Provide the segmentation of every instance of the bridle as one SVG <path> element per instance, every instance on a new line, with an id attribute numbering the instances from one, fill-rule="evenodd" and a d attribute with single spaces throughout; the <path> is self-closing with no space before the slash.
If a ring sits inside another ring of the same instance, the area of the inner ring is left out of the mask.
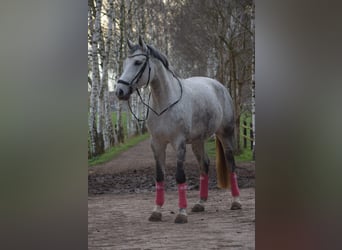
<path id="1" fill-rule="evenodd" d="M 146 68 L 147 64 L 148 64 L 149 67 L 148 80 L 145 86 L 145 89 L 148 85 L 150 80 L 150 74 L 151 70 L 149 62 L 149 57 L 147 54 L 141 53 L 140 54 L 132 55 L 127 57 L 132 58 L 138 56 L 145 56 L 146 58 L 146 59 L 142 67 L 141 68 L 132 80 L 129 82 L 120 79 L 116 82 L 129 86 L 130 94 L 134 93 L 133 92 L 133 86 L 139 81 L 143 74 Z"/>
<path id="2" fill-rule="evenodd" d="M 143 119 L 139 119 L 133 111 L 132 111 L 129 100 L 128 101 L 128 106 L 135 119 L 139 122 L 143 122 L 147 120 L 149 114 L 149 110 L 151 110 L 155 115 L 160 116 L 168 110 L 175 105 L 181 100 L 183 93 L 183 88 L 181 83 L 179 79 L 172 70 L 171 70 L 163 64 L 168 71 L 172 74 L 174 78 L 176 78 L 180 87 L 180 89 L 181 93 L 179 98 L 174 102 L 160 112 L 155 111 L 149 104 L 151 95 L 151 91 L 149 94 L 148 101 L 148 103 L 145 103 L 142 97 L 138 88 L 136 88 L 136 90 L 141 101 L 148 109 L 147 110 L 146 117 Z M 148 54 L 140 53 L 141 54 L 137 54 L 129 56 L 127 57 L 132 58 L 138 56 L 145 56 L 146 58 L 145 62 L 141 68 L 132 80 L 129 82 L 120 79 L 116 82 L 129 86 L 130 94 L 134 93 L 133 92 L 133 87 L 137 84 L 144 73 L 147 65 L 148 63 L 149 70 L 148 75 L 148 79 L 144 87 L 145 88 L 147 88 L 150 82 L 150 76 L 151 68 L 149 62 L 149 56 Z"/>

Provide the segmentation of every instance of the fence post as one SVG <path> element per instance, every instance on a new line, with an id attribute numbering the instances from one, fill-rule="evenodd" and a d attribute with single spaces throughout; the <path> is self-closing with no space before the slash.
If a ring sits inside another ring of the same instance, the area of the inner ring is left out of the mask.
<path id="1" fill-rule="evenodd" d="M 243 121 L 243 126 L 244 124 L 243 129 L 243 145 L 245 149 L 247 146 L 247 137 L 246 139 L 247 133 L 247 127 L 246 129 L 247 125 L 246 121 Z"/>
<path id="2" fill-rule="evenodd" d="M 254 142 L 253 133 L 253 126 L 252 125 L 254 124 L 250 123 L 250 139 L 251 137 L 250 144 L 251 142 L 250 147 L 252 151 L 253 149 L 253 140 Z"/>

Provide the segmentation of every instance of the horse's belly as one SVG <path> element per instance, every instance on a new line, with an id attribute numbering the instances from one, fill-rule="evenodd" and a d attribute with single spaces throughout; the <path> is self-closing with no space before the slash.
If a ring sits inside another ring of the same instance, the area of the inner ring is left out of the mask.
<path id="1" fill-rule="evenodd" d="M 173 141 L 181 136 L 182 137 L 186 136 L 186 129 L 181 125 L 171 121 L 166 121 L 154 120 L 153 122 L 149 122 L 147 123 L 147 127 L 152 137 L 152 138 L 168 143 Z"/>
<path id="2" fill-rule="evenodd" d="M 190 144 L 193 141 L 200 140 L 204 140 L 208 138 L 216 132 L 219 126 L 217 122 L 200 122 L 202 123 L 193 124 L 192 128 L 188 137 L 187 140 Z"/>
<path id="3" fill-rule="evenodd" d="M 215 133 L 218 129 L 222 121 L 222 112 L 217 112 L 220 110 L 218 106 L 215 113 L 215 110 L 207 110 L 204 108 L 195 115 L 193 117 L 191 125 L 190 136 L 191 140 L 201 139 L 205 139 L 209 137 Z"/>
<path id="4" fill-rule="evenodd" d="M 152 137 L 167 142 L 171 142 L 180 138 L 184 138 L 188 144 L 198 140 L 205 140 L 216 132 L 220 125 L 222 121 L 222 113 L 219 105 L 215 104 L 216 105 L 210 105 L 214 108 L 210 109 L 203 107 L 199 109 L 194 108 L 191 110 L 182 114 L 185 109 L 181 111 L 175 112 L 175 114 L 181 114 L 179 117 L 171 115 L 152 119 L 152 117 L 148 120 L 147 125 Z M 189 111 L 193 111 L 193 115 L 188 115 L 192 113 Z"/>

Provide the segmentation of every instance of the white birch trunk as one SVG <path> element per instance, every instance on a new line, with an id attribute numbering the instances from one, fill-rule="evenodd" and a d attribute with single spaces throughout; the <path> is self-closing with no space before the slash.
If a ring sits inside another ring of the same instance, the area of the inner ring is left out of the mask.
<path id="1" fill-rule="evenodd" d="M 104 144 L 104 150 L 108 149 L 116 143 L 114 135 L 114 131 L 111 116 L 111 112 L 109 96 L 108 85 L 108 74 L 110 63 L 110 58 L 112 55 L 111 51 L 112 51 L 111 43 L 112 43 L 113 16 L 114 15 L 113 0 L 109 0 L 108 21 L 108 29 L 107 38 L 105 46 L 105 53 L 103 65 L 103 75 L 101 84 L 103 89 L 103 96 L 104 118 L 103 136 Z"/>
<path id="2" fill-rule="evenodd" d="M 252 99 L 251 103 L 252 119 L 253 140 L 253 160 L 255 160 L 255 149 L 256 141 L 255 122 L 255 41 L 254 37 L 255 31 L 255 23 L 254 25 L 255 18 L 254 14 L 255 8 L 254 2 L 253 0 L 251 11 L 251 29 L 252 33 L 251 38 L 252 48 L 252 56 L 251 75 L 251 83 Z"/>
<path id="3" fill-rule="evenodd" d="M 90 26 L 93 27 L 92 42 L 92 83 L 90 99 L 89 115 L 88 122 L 89 129 L 90 145 L 90 150 L 91 156 L 95 156 L 99 154 L 100 150 L 98 146 L 98 138 L 96 122 L 96 115 L 98 103 L 97 102 L 99 91 L 98 89 L 100 81 L 99 69 L 98 58 L 98 43 L 100 34 L 99 29 L 100 31 L 100 11 L 97 11 L 101 6 L 101 1 L 97 1 L 96 12 L 95 21 L 90 21 L 95 24 Z"/>
<path id="4" fill-rule="evenodd" d="M 102 80 L 100 77 L 99 82 L 99 89 L 97 101 L 97 129 L 98 139 L 99 143 L 100 151 L 103 151 L 104 150 L 103 133 L 104 115 L 104 110 L 103 95 L 103 91 Z"/>
<path id="5" fill-rule="evenodd" d="M 92 72 L 95 74 L 98 82 L 99 90 L 98 88 L 97 105 L 97 127 L 98 141 L 99 153 L 102 153 L 104 151 L 103 134 L 104 109 L 103 100 L 103 89 L 99 68 L 99 60 L 98 55 L 100 54 L 101 62 L 103 60 L 103 56 L 101 56 L 102 52 L 103 53 L 101 44 L 103 44 L 102 40 L 101 23 L 102 0 L 96 0 L 96 13 L 94 33 L 96 33 L 96 51 L 94 47 L 93 48 L 93 53 L 96 57 L 96 62 L 95 64 L 96 70 Z M 95 59 L 93 56 L 93 60 L 95 63 Z M 93 45 L 95 44 L 93 39 Z"/>
<path id="6" fill-rule="evenodd" d="M 141 105 L 140 103 L 140 99 L 138 95 L 138 94 L 135 95 L 134 106 L 134 114 L 140 119 L 141 117 L 139 111 L 139 106 Z M 139 133 L 139 122 L 134 117 L 134 135 L 138 135 Z"/>
<path id="7" fill-rule="evenodd" d="M 122 102 L 119 102 L 119 108 L 117 112 L 117 128 L 118 142 L 120 143 L 124 143 L 124 135 L 122 123 L 122 104 L 123 106 Z"/>
<path id="8" fill-rule="evenodd" d="M 126 21 L 125 20 L 125 1 L 121 0 L 120 5 L 120 32 L 120 41 L 118 47 L 119 45 L 119 65 L 118 70 L 120 75 L 122 72 L 122 67 L 125 53 L 126 46 L 124 46 L 125 26 Z M 125 138 L 124 137 L 124 132 L 122 122 L 122 102 L 119 101 L 119 108 L 117 114 L 117 129 L 118 139 L 119 143 L 123 143 Z"/>
<path id="9" fill-rule="evenodd" d="M 89 139 L 89 143 L 88 158 L 90 158 L 96 154 L 97 128 L 96 130 L 96 106 L 97 90 L 97 86 L 93 86 L 97 83 L 92 81 L 91 88 L 90 86 L 89 106 L 88 127 Z M 92 17 L 91 10 L 89 9 L 88 13 L 89 23 L 89 27 L 91 34 L 92 36 L 94 32 L 94 21 Z M 92 66 L 92 59 L 88 61 L 91 62 L 91 68 Z"/>

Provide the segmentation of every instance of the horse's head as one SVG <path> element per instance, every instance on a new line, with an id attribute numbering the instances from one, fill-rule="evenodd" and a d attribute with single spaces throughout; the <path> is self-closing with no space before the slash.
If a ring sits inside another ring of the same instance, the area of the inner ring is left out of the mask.
<path id="1" fill-rule="evenodd" d="M 149 59 L 149 50 L 142 38 L 139 35 L 139 44 L 135 45 L 129 40 L 126 41 L 130 50 L 128 56 L 125 60 L 123 66 L 123 72 L 119 79 L 117 83 L 115 92 L 117 97 L 121 100 L 129 100 L 130 96 L 136 89 L 148 84 L 151 79 L 151 69 Z"/>

